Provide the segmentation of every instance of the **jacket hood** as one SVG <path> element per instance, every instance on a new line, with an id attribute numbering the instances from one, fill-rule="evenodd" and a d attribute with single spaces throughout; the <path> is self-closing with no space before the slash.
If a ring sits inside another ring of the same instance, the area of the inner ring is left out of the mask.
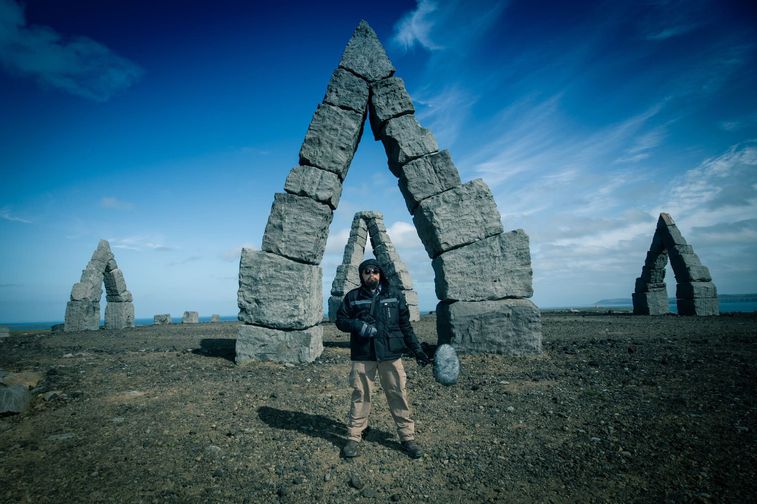
<path id="1" fill-rule="evenodd" d="M 384 289 L 388 287 L 388 280 L 384 271 L 376 259 L 371 258 L 365 260 L 361 262 L 358 268 L 361 286 L 365 286 L 364 285 L 362 274 L 364 270 L 370 267 L 379 269 L 381 271 L 380 278 L 380 283 Z"/>

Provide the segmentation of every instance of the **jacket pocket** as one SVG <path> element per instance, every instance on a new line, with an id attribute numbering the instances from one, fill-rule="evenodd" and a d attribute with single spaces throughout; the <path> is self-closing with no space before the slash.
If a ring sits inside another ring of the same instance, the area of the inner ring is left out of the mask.
<path id="1" fill-rule="evenodd" d="M 388 330 L 396 330 L 399 326 L 399 306 L 397 298 L 388 298 L 380 301 L 381 315 Z"/>
<path id="2" fill-rule="evenodd" d="M 393 354 L 399 354 L 405 352 L 406 348 L 403 335 L 401 333 L 397 334 L 389 334 L 388 338 L 388 343 L 389 351 Z"/>

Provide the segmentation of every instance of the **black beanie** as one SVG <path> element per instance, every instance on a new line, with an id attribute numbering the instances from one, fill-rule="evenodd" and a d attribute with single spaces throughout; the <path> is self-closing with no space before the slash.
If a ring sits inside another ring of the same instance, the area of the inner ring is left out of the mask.
<path id="1" fill-rule="evenodd" d="M 359 272 L 362 276 L 363 271 L 369 267 L 373 267 L 381 271 L 381 272 L 383 276 L 383 271 L 378 262 L 376 259 L 371 258 L 362 262 L 359 266 Z"/>

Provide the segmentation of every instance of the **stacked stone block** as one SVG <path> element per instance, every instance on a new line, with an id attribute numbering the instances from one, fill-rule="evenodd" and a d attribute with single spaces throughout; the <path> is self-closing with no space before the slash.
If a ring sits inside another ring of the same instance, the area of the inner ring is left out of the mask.
<path id="1" fill-rule="evenodd" d="M 384 225 L 383 216 L 380 212 L 363 211 L 355 213 L 350 233 L 345 249 L 342 263 L 338 268 L 332 284 L 331 295 L 328 302 L 329 318 L 332 321 L 336 320 L 336 313 L 346 293 L 360 285 L 358 266 L 363 259 L 367 237 L 370 237 L 373 252 L 390 284 L 398 290 L 408 306 L 411 321 L 420 321 L 420 314 L 417 294 L 413 289 L 409 272 L 401 260 L 394 247 Z"/>
<path id="2" fill-rule="evenodd" d="M 687 243 L 670 215 L 661 213 L 657 223 L 657 227 L 640 276 L 636 280 L 633 296 L 633 310 L 635 314 L 658 315 L 668 313 L 667 293 L 664 279 L 666 266 L 669 258 L 677 283 L 676 290 L 677 307 L 679 315 L 719 315 L 719 307 L 716 288 L 712 281 L 709 269 L 701 263 L 692 246 Z"/>
<path id="3" fill-rule="evenodd" d="M 64 320 L 64 331 L 98 330 L 99 326 L 100 300 L 104 282 L 106 294 L 105 329 L 120 329 L 128 327 L 134 327 L 135 318 L 132 294 L 127 288 L 122 271 L 118 267 L 114 256 L 107 241 L 101 239 L 89 262 L 82 272 L 80 281 L 73 285 Z"/>
<path id="4" fill-rule="evenodd" d="M 154 315 L 154 325 L 169 325 L 172 323 L 170 314 L 158 314 Z"/>
<path id="5" fill-rule="evenodd" d="M 436 272 L 436 289 L 440 300 L 438 320 L 440 343 L 450 343 L 461 352 L 535 353 L 541 350 L 540 312 L 527 298 L 532 294 L 528 237 L 521 231 L 505 233 L 491 191 L 481 179 L 463 184 L 447 151 L 440 151 L 433 135 L 416 121 L 414 106 L 402 80 L 394 76 L 395 69 L 376 35 L 366 22 L 361 21 L 344 51 L 338 67 L 332 75 L 322 103 L 316 109 L 299 154 L 299 166 L 292 169 L 285 184 L 285 193 L 276 194 L 260 252 L 244 248 L 240 262 L 239 317 L 244 323 L 237 341 L 237 363 L 248 360 L 313 361 L 321 351 L 321 270 L 319 264 L 324 251 L 328 228 L 369 110 L 372 133 L 385 147 L 390 171 L 399 178 L 399 186 Z M 417 307 L 417 297 L 410 287 L 409 273 L 400 264 L 382 223 L 360 221 L 353 229 L 343 265 L 338 268 L 328 306 L 331 313 L 341 295 L 358 282 L 355 253 L 362 257 L 366 238 L 370 234 L 376 255 L 405 293 L 409 305 Z"/>
<path id="6" fill-rule="evenodd" d="M 183 311 L 182 322 L 184 324 L 195 324 L 199 323 L 199 313 L 196 311 Z"/>

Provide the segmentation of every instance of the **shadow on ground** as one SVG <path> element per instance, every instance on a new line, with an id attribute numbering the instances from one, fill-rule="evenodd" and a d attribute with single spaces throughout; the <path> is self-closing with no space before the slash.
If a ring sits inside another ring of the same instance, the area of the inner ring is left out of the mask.
<path id="1" fill-rule="evenodd" d="M 200 348 L 192 350 L 192 353 L 205 356 L 222 358 L 234 362 L 236 353 L 236 339 L 221 339 L 217 338 L 213 339 L 209 338 L 205 338 L 200 341 Z"/>
<path id="2" fill-rule="evenodd" d="M 261 420 L 273 428 L 297 431 L 309 436 L 322 438 L 340 449 L 346 441 L 346 430 L 344 424 L 322 415 L 316 415 L 295 411 L 277 409 L 267 406 L 258 407 L 258 414 Z M 400 449 L 399 443 L 394 439 L 394 435 L 381 430 L 371 428 L 366 430 L 364 438 L 368 442 L 374 442 L 386 447 L 394 449 Z"/>

